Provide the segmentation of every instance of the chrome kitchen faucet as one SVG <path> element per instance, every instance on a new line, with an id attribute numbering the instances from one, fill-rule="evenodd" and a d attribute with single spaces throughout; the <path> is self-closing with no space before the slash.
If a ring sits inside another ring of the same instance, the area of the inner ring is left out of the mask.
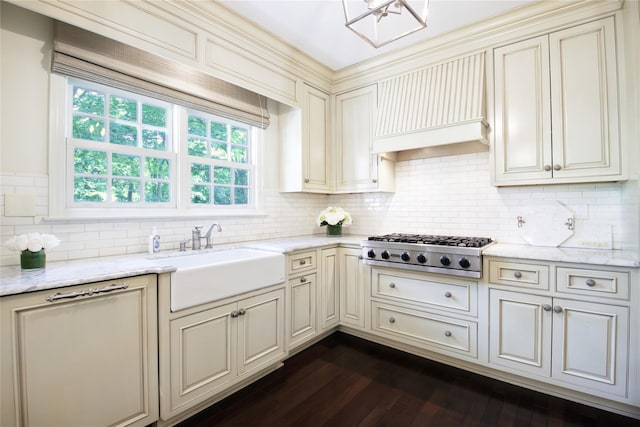
<path id="1" fill-rule="evenodd" d="M 211 239 L 211 233 L 214 227 L 216 227 L 217 231 L 221 233 L 222 229 L 218 223 L 213 223 L 208 230 L 206 234 L 203 237 L 201 233 L 202 229 L 202 226 L 195 226 L 192 232 L 192 249 L 197 250 L 201 249 L 201 241 L 203 238 L 206 239 L 206 243 L 205 248 L 212 248 Z"/>

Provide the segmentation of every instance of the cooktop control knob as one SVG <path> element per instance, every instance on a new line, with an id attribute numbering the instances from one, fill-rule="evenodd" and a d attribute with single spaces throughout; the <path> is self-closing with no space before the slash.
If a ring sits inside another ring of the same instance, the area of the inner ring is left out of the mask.
<path id="1" fill-rule="evenodd" d="M 404 262 L 408 262 L 411 258 L 410 254 L 408 252 L 404 252 L 401 254 L 401 258 Z"/>
<path id="2" fill-rule="evenodd" d="M 440 263 L 444 266 L 449 266 L 451 262 L 451 260 L 446 255 L 442 255 L 440 258 Z"/>
<path id="3" fill-rule="evenodd" d="M 376 256 L 376 254 L 374 250 L 372 249 L 370 249 L 367 254 L 369 258 L 375 258 Z"/>
<path id="4" fill-rule="evenodd" d="M 427 257 L 422 253 L 421 253 L 417 255 L 417 261 L 422 264 L 423 264 L 427 261 Z"/>
<path id="5" fill-rule="evenodd" d="M 464 257 L 460 259 L 458 263 L 462 268 L 469 268 L 470 266 L 470 262 L 466 257 L 465 259 Z"/>
<path id="6" fill-rule="evenodd" d="M 384 250 L 381 254 L 382 258 L 386 260 L 388 260 L 390 258 L 390 254 L 388 250 Z"/>

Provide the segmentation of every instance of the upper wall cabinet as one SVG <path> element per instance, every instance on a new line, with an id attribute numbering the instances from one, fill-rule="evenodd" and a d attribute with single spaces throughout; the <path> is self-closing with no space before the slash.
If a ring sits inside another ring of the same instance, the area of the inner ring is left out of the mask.
<path id="1" fill-rule="evenodd" d="M 377 86 L 376 84 L 336 95 L 335 106 L 336 122 L 335 130 L 336 134 L 336 192 L 355 192 L 384 191 L 393 192 L 395 188 L 395 165 L 394 161 L 372 152 L 372 139 L 377 111 Z"/>
<path id="2" fill-rule="evenodd" d="M 281 141 L 280 150 L 280 156 L 281 162 L 280 169 L 281 177 L 280 184 L 282 192 L 302 192 L 325 193 L 331 192 L 333 181 L 331 177 L 330 122 L 330 95 L 305 84 L 304 89 L 302 109 L 281 105 L 280 112 L 280 127 L 279 132 Z"/>
<path id="3" fill-rule="evenodd" d="M 510 185 L 612 181 L 625 179 L 621 157 L 621 143 L 619 135 L 617 66 L 614 17 L 607 18 L 498 48 L 494 50 L 495 83 L 495 144 L 491 149 L 493 169 L 492 183 L 497 186 Z"/>

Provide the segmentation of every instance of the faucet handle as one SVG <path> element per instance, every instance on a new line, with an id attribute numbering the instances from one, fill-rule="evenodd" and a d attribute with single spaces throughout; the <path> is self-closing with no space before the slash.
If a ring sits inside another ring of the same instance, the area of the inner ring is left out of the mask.
<path id="1" fill-rule="evenodd" d="M 198 226 L 194 226 L 194 231 L 201 231 L 203 227 L 204 226 L 200 225 Z"/>

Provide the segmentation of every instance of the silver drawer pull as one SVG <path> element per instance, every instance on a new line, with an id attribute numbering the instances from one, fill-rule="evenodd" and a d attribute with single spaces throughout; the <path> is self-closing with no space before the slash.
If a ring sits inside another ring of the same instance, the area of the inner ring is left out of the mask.
<path id="1" fill-rule="evenodd" d="M 445 331 L 444 335 L 447 337 L 451 337 L 452 335 L 451 331 L 447 331 L 449 330 Z"/>
<path id="2" fill-rule="evenodd" d="M 394 321 L 396 321 L 394 317 L 390 317 L 389 319 L 389 323 L 393 323 L 392 324 L 396 322 Z"/>
<path id="3" fill-rule="evenodd" d="M 84 290 L 74 291 L 66 293 L 58 293 L 50 295 L 44 299 L 49 302 L 52 302 L 61 299 L 69 299 L 78 297 L 83 296 L 90 296 L 95 294 L 111 292 L 117 290 L 127 289 L 129 285 L 125 284 L 115 284 L 113 285 L 108 285 L 101 288 L 89 288 Z"/>
<path id="4" fill-rule="evenodd" d="M 520 271 L 516 271 L 515 273 L 514 271 L 514 277 L 518 279 L 520 279 L 522 277 L 522 273 Z"/>
<path id="5" fill-rule="evenodd" d="M 301 283 L 305 283 L 307 280 L 307 278 L 305 277 L 301 277 L 300 280 Z"/>
<path id="6" fill-rule="evenodd" d="M 393 289 L 394 288 L 396 288 L 396 284 L 392 282 L 390 284 L 389 282 L 389 287 Z"/>
<path id="7" fill-rule="evenodd" d="M 451 298 L 452 296 L 451 292 L 447 291 L 448 292 L 445 292 L 444 296 L 447 298 Z"/>
<path id="8" fill-rule="evenodd" d="M 302 259 L 302 261 L 301 259 L 299 263 L 300 265 L 304 265 L 306 264 L 306 260 Z"/>
<path id="9" fill-rule="evenodd" d="M 596 284 L 595 280 L 591 279 L 587 279 L 585 283 L 586 283 L 587 286 L 592 287 L 596 285 Z"/>

